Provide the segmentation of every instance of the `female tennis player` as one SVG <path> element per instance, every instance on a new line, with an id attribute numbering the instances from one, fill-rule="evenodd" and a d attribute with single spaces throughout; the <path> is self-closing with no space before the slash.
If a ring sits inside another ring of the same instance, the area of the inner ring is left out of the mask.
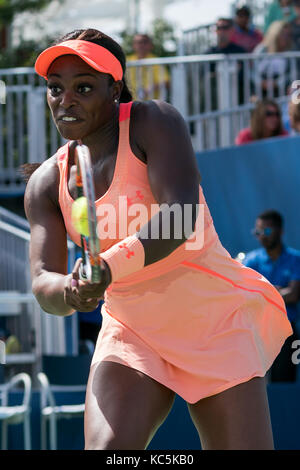
<path id="1" fill-rule="evenodd" d="M 60 133 L 68 142 L 34 172 L 28 182 L 25 198 L 25 209 L 31 228 L 31 266 L 33 291 L 44 311 L 58 315 L 70 315 L 76 311 L 92 311 L 104 296 L 103 322 L 92 361 L 86 396 L 85 429 L 85 449 L 145 449 L 156 431 L 166 418 L 172 406 L 175 394 L 179 394 L 187 402 L 192 419 L 199 433 L 203 449 L 273 449 L 273 441 L 264 376 L 278 354 L 286 338 L 292 333 L 282 298 L 275 288 L 259 274 L 235 261 L 221 245 L 203 195 L 195 157 L 184 120 L 171 105 L 160 101 L 133 102 L 124 79 L 125 59 L 120 46 L 101 32 L 89 29 L 72 32 L 41 53 L 36 62 L 36 71 L 47 80 L 47 99 L 55 123 Z M 71 274 L 67 274 L 67 233 L 79 246 L 80 237 L 71 224 L 71 208 L 76 195 L 76 169 L 74 159 L 74 147 L 78 140 L 90 148 L 95 182 L 96 201 L 101 249 L 100 255 L 103 277 L 101 283 L 82 282 L 79 278 L 77 261 Z M 176 213 L 169 210 L 174 205 L 182 210 L 189 229 L 180 231 Z M 132 229 L 138 207 L 144 218 L 138 228 Z M 163 227 L 169 211 L 170 233 L 167 237 Z M 128 205 L 126 213 L 119 201 Z M 111 223 L 111 207 L 116 217 Z M 106 210 L 110 213 L 104 224 Z M 104 236 L 105 229 L 111 236 Z"/>

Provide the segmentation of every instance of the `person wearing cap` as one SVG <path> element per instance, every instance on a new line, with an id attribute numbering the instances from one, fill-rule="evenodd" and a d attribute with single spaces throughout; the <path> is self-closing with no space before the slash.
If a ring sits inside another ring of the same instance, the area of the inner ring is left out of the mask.
<path id="1" fill-rule="evenodd" d="M 256 46 L 261 42 L 263 38 L 263 34 L 250 23 L 251 15 L 251 11 L 249 7 L 245 6 L 237 9 L 234 22 L 234 27 L 230 38 L 231 42 L 232 42 L 242 47 L 250 54 Z"/>
<path id="2" fill-rule="evenodd" d="M 25 193 L 25 208 L 31 231 L 30 256 L 33 291 L 43 310 L 53 315 L 68 316 L 76 311 L 91 312 L 103 298 L 102 312 L 103 321 L 92 360 L 86 394 L 85 415 L 85 449 L 145 449 L 156 431 L 168 415 L 177 393 L 185 400 L 204 449 L 274 449 L 264 375 L 275 359 L 285 339 L 292 333 L 282 298 L 276 289 L 259 274 L 235 261 L 223 247 L 216 232 L 200 183 L 201 179 L 185 120 L 174 107 L 162 101 L 134 101 L 126 88 L 126 62 L 122 49 L 113 39 L 94 29 L 72 31 L 41 53 L 37 59 L 34 69 L 47 80 L 47 101 L 59 132 L 68 142 L 30 174 Z M 75 151 L 78 141 L 89 148 L 93 170 L 102 278 L 100 282 L 81 281 L 79 274 L 81 259 L 77 260 L 71 274 L 67 273 L 67 234 L 80 247 L 80 236 L 72 225 L 72 205 L 77 196 Z"/>

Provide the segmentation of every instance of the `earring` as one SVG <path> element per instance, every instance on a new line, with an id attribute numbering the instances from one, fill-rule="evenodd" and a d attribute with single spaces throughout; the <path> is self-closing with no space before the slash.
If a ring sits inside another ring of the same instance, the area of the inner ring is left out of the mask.
<path id="1" fill-rule="evenodd" d="M 118 99 L 115 99 L 114 102 L 117 103 L 118 103 Z"/>

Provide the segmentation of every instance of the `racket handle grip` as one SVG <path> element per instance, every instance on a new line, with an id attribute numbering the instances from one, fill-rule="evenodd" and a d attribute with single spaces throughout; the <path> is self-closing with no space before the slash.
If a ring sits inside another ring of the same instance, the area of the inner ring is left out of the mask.
<path id="1" fill-rule="evenodd" d="M 97 266 L 93 268 L 91 267 L 90 263 L 86 263 L 86 264 L 81 263 L 79 269 L 79 279 L 85 281 L 97 282 L 101 282 L 101 267 Z"/>
<path id="2" fill-rule="evenodd" d="M 91 279 L 91 270 L 89 265 L 81 263 L 79 269 L 79 279 L 83 281 L 90 281 Z"/>

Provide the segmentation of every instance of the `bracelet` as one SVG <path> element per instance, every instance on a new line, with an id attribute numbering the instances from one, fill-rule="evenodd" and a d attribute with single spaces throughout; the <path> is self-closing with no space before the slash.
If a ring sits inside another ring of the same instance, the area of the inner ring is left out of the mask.
<path id="1" fill-rule="evenodd" d="M 100 256 L 109 266 L 111 273 L 111 282 L 115 282 L 122 278 L 131 274 L 143 268 L 145 263 L 145 254 L 142 242 L 134 235 L 132 235 L 119 242 L 101 254 Z"/>

